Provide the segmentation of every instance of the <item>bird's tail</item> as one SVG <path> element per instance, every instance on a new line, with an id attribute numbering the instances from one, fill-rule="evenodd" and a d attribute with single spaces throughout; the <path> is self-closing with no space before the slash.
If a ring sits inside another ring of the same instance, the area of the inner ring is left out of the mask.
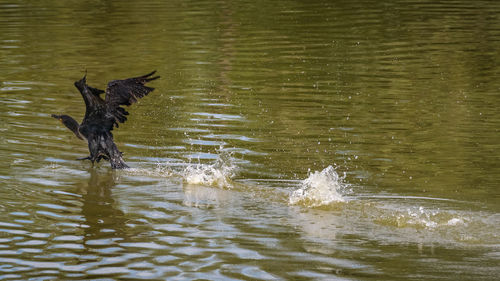
<path id="1" fill-rule="evenodd" d="M 108 148 L 109 147 L 108 151 L 109 159 L 112 169 L 122 169 L 129 168 L 129 167 L 124 161 L 122 157 L 123 154 L 118 149 L 115 143 L 112 140 L 107 142 L 109 142 Z"/>
<path id="2" fill-rule="evenodd" d="M 112 134 L 109 132 L 98 134 L 93 138 L 89 139 L 89 143 L 90 159 L 92 162 L 97 161 L 104 159 L 109 160 L 110 164 L 113 169 L 124 169 L 129 167 L 124 161 L 122 157 L 122 152 L 119 151 L 116 145 L 113 140 Z"/>
<path id="3" fill-rule="evenodd" d="M 112 169 L 122 169 L 129 168 L 129 167 L 124 161 L 121 155 L 121 151 L 120 153 L 118 150 L 119 154 L 118 156 L 110 157 L 110 162 Z"/>

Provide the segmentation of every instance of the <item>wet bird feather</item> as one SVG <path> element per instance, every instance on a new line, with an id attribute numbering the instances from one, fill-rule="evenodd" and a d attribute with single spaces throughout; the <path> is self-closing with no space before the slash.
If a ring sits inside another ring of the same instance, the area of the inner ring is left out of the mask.
<path id="1" fill-rule="evenodd" d="M 147 95 L 155 89 L 144 85 L 148 82 L 158 79 L 159 76 L 152 77 L 156 71 L 150 73 L 142 76 L 120 80 L 114 80 L 109 82 L 105 91 L 87 85 L 86 80 L 86 75 L 74 84 L 81 94 L 86 106 L 86 111 L 82 123 L 78 124 L 73 118 L 67 115 L 60 115 L 52 114 L 52 117 L 58 119 L 79 138 L 87 140 L 90 156 L 81 159 L 89 159 L 93 163 L 102 159 L 110 161 L 112 169 L 119 169 L 128 168 L 122 157 L 123 154 L 118 149 L 113 139 L 112 131 L 114 127 L 118 127 L 119 123 L 124 123 L 127 119 L 128 112 L 121 106 L 125 105 L 128 106 L 134 103 L 139 99 Z M 100 95 L 106 93 L 105 99 L 102 99 Z"/>

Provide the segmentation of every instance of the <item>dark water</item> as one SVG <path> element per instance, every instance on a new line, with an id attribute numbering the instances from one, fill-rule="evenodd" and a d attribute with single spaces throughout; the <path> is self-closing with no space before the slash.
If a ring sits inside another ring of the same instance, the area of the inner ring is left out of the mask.
<path id="1" fill-rule="evenodd" d="M 500 130 L 500 1 L 360 1 L 94 1 L 0 1 L 0 280 L 142 279 L 186 280 L 495 280 L 500 273 Z M 84 114 L 84 103 L 72 83 L 88 72 L 88 84 L 103 89 L 108 81 L 144 74 L 156 69 L 163 78 L 150 84 L 157 90 L 130 108 L 130 119 L 113 133 L 131 170 L 112 171 L 107 163 L 92 164 L 74 159 L 88 155 L 87 147 L 49 114 L 70 114 L 80 121 Z"/>

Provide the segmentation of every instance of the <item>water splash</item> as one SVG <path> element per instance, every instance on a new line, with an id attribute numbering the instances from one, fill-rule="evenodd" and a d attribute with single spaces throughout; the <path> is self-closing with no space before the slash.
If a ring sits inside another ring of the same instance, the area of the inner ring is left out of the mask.
<path id="1" fill-rule="evenodd" d="M 230 153 L 225 151 L 221 150 L 214 164 L 192 164 L 185 167 L 181 174 L 182 178 L 189 184 L 193 184 L 211 186 L 215 186 L 221 188 L 232 188 L 233 186 L 231 179 L 235 174 L 236 167 L 234 164 Z"/>
<path id="2" fill-rule="evenodd" d="M 331 204 L 337 202 L 346 202 L 342 194 L 346 187 L 346 183 L 343 183 L 343 178 L 340 177 L 332 166 L 329 166 L 321 171 L 316 171 L 312 173 L 304 180 L 303 180 L 299 189 L 294 191 L 290 196 L 289 200 L 289 204 L 294 205 L 300 204 L 309 207 L 317 207 Z"/>
<path id="3" fill-rule="evenodd" d="M 221 148 L 218 152 L 215 162 L 211 163 L 181 163 L 177 162 L 173 163 L 159 163 L 155 169 L 133 168 L 125 170 L 128 174 L 160 177 L 169 178 L 181 178 L 183 182 L 188 184 L 208 186 L 212 186 L 222 188 L 233 188 L 233 183 L 231 179 L 235 176 L 237 166 L 235 165 L 231 153 Z"/>
<path id="4" fill-rule="evenodd" d="M 404 228 L 409 227 L 419 229 L 434 229 L 453 226 L 465 226 L 470 220 L 466 217 L 455 212 L 429 208 L 425 208 L 422 206 L 414 207 L 408 208 L 404 211 L 400 211 L 391 209 L 382 209 L 382 214 L 378 214 L 378 217 L 374 219 L 374 221 L 383 225 L 391 225 L 400 228 Z"/>

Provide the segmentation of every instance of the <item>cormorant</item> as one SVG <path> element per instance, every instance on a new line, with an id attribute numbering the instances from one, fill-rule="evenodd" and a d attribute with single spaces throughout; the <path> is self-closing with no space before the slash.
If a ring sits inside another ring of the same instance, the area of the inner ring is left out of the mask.
<path id="1" fill-rule="evenodd" d="M 86 108 L 85 115 L 81 124 L 68 115 L 58 115 L 52 114 L 51 116 L 59 120 L 80 139 L 87 139 L 90 156 L 78 160 L 89 160 L 93 163 L 102 159 L 110 161 L 112 169 L 119 169 L 128 168 L 122 157 L 122 152 L 119 151 L 113 140 L 113 136 L 111 132 L 115 126 L 126 121 L 128 113 L 121 105 L 131 105 L 154 90 L 154 88 L 145 86 L 146 83 L 159 78 L 159 76 L 151 77 L 157 71 L 154 71 L 143 76 L 121 80 L 116 80 L 110 81 L 107 85 L 106 91 L 91 87 L 86 84 L 86 75 L 80 80 L 75 82 L 74 84 L 81 94 L 85 102 Z M 102 99 L 100 95 L 106 93 L 105 99 Z"/>

